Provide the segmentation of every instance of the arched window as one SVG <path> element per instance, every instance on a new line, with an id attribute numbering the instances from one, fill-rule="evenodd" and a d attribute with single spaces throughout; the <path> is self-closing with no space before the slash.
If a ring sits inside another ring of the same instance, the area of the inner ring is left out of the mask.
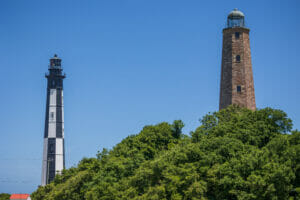
<path id="1" fill-rule="evenodd" d="M 237 55 L 236 58 L 236 62 L 240 62 L 240 55 Z"/>

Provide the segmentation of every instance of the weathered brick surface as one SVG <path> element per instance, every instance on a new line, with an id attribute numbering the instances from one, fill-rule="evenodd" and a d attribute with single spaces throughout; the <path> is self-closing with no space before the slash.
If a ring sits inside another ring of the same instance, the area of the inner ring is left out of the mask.
<path id="1" fill-rule="evenodd" d="M 220 102 L 219 106 L 220 110 L 226 107 L 231 104 L 236 104 L 242 107 L 245 107 L 254 110 L 256 109 L 254 87 L 252 68 L 251 57 L 250 45 L 249 38 L 249 29 L 238 27 L 233 28 L 227 28 L 223 30 L 223 41 L 222 60 L 221 79 L 220 98 Z M 240 33 L 238 40 L 235 36 L 236 31 Z M 239 62 L 235 59 L 238 54 L 241 57 Z M 241 86 L 241 92 L 237 92 L 237 86 Z"/>

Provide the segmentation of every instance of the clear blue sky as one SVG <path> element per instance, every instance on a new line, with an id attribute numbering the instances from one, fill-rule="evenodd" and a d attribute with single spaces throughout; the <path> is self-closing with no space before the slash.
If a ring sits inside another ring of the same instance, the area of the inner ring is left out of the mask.
<path id="1" fill-rule="evenodd" d="M 187 134 L 199 125 L 198 119 L 209 112 L 218 110 L 222 39 L 222 30 L 225 26 L 227 14 L 234 8 L 238 8 L 244 12 L 247 26 L 251 29 L 250 38 L 257 107 L 262 109 L 267 106 L 284 110 L 294 120 L 294 128 L 300 129 L 300 109 L 299 105 L 300 93 L 299 77 L 300 73 L 299 59 L 300 45 L 300 1 L 262 0 L 241 1 L 229 0 L 224 1 L 174 0 L 116 0 L 106 1 L 50 0 L 46 1 L 36 0 L 1 0 L 0 5 L 0 64 L 1 70 L 0 87 L 1 95 L 0 102 L 1 108 L 0 123 L 0 192 L 12 192 L 30 193 L 35 190 L 41 179 L 42 150 L 46 97 L 46 81 L 44 74 L 47 70 L 49 59 L 56 52 L 63 60 L 63 68 L 67 75 L 64 86 L 66 158 L 66 167 L 75 166 L 82 157 L 91 157 L 104 147 L 109 149 L 128 135 L 138 133 L 144 125 L 153 124 L 164 121 L 171 122 L 176 119 L 182 119 L 186 125 L 183 131 Z"/>

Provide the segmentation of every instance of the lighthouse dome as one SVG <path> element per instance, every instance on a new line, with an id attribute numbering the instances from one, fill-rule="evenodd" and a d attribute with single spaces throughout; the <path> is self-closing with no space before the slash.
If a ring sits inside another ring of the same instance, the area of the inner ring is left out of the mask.
<path id="1" fill-rule="evenodd" d="M 230 12 L 227 18 L 227 28 L 240 27 L 245 27 L 245 25 L 244 14 L 240 11 L 238 9 L 234 9 L 234 10 Z"/>
<path id="2" fill-rule="evenodd" d="M 234 10 L 229 13 L 228 18 L 244 18 L 244 14 L 236 8 Z"/>

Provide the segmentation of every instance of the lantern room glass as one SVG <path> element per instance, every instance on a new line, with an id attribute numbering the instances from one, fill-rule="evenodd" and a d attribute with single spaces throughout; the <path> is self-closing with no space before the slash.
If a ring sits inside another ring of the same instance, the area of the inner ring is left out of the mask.
<path id="1" fill-rule="evenodd" d="M 227 23 L 227 28 L 238 27 L 245 27 L 244 17 L 234 17 L 236 18 L 230 17 L 232 18 L 228 18 Z"/>

